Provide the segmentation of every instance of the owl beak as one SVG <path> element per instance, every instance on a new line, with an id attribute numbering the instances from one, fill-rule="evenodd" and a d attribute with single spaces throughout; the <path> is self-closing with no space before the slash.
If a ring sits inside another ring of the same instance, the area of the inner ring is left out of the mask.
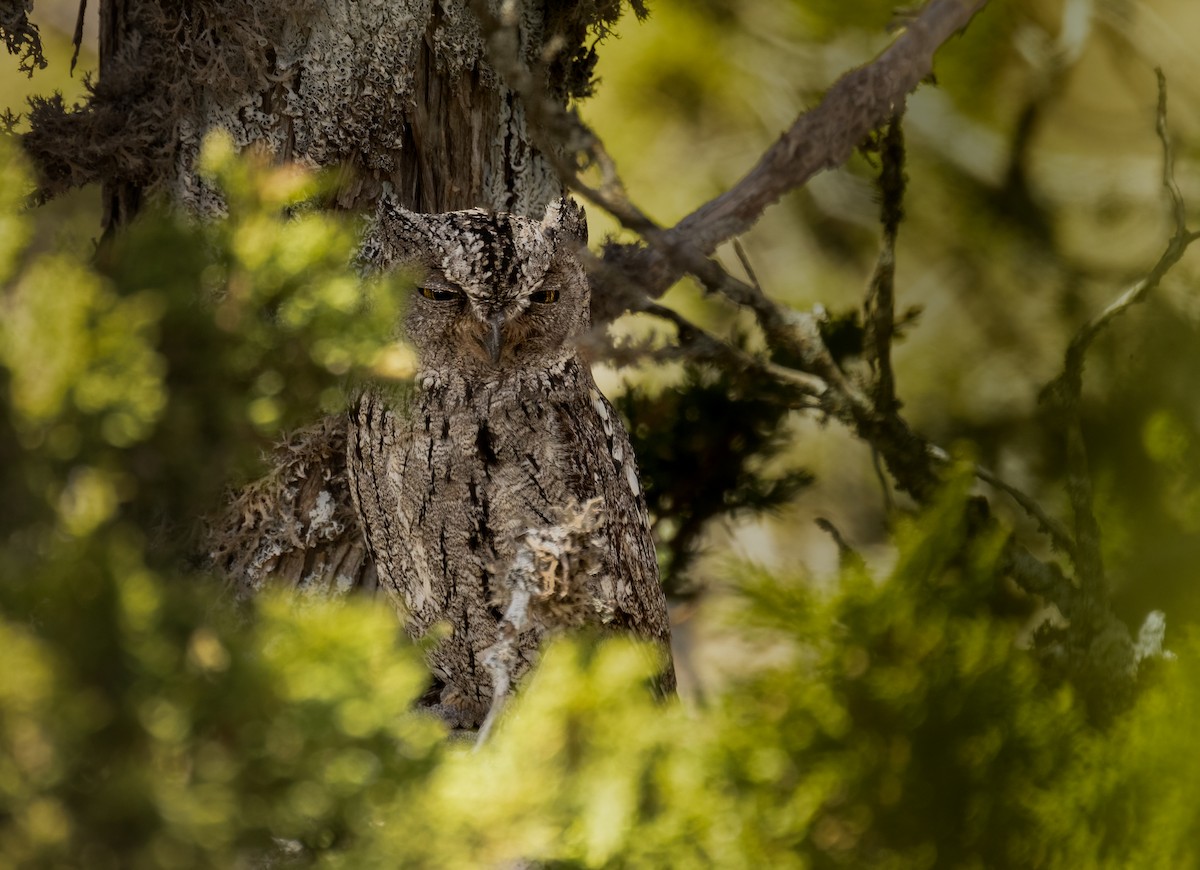
<path id="1" fill-rule="evenodd" d="M 495 364 L 499 362 L 503 346 L 503 338 L 502 329 L 505 319 L 505 313 L 502 309 L 491 314 L 487 321 L 488 331 L 484 338 L 484 348 L 488 353 L 492 363 Z"/>

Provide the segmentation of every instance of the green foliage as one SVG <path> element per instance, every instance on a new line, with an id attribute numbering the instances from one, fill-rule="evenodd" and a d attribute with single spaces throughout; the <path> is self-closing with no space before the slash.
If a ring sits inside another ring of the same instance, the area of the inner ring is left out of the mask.
<path id="1" fill-rule="evenodd" d="M 263 602 L 248 625 L 213 606 L 207 590 L 165 583 L 141 562 L 138 540 L 112 533 L 101 540 L 60 542 L 26 577 L 37 601 L 0 610 L 0 638 L 9 664 L 0 682 L 0 864 L 6 866 L 169 867 L 228 867 L 248 855 L 274 848 L 271 837 L 288 837 L 325 848 L 352 836 L 359 821 L 374 804 L 396 800 L 433 765 L 440 752 L 441 728 L 407 709 L 426 684 L 426 675 L 414 650 L 397 645 L 398 627 L 392 614 L 364 606 L 299 611 L 281 602 Z"/>
<path id="2" fill-rule="evenodd" d="M 0 455 L 5 508 L 0 515 L 0 641 L 13 669 L 0 681 L 0 866 L 230 867 L 286 837 L 324 848 L 351 835 L 369 805 L 390 800 L 441 752 L 442 729 L 408 711 L 428 678 L 390 613 L 354 608 L 300 612 L 265 601 L 245 625 L 226 613 L 206 584 L 166 579 L 156 565 L 177 574 L 190 523 L 212 507 L 235 469 L 248 465 L 284 422 L 310 418 L 314 408 L 338 409 L 347 372 L 380 362 L 396 321 L 396 288 L 382 282 L 363 286 L 351 268 L 352 228 L 313 211 L 288 216 L 319 190 L 313 179 L 289 169 L 268 170 L 233 158 L 229 145 L 213 141 L 205 157 L 228 202 L 228 219 L 203 225 L 153 210 L 89 260 L 70 248 L 33 249 L 34 217 L 20 209 L 30 183 L 7 141 L 0 141 L 0 282 Z"/>
<path id="3" fill-rule="evenodd" d="M 1098 809 L 1071 834 L 1092 867 L 1194 867 L 1200 864 L 1200 845 L 1194 833 L 1200 828 L 1200 758 L 1196 755 L 1193 724 L 1200 713 L 1200 636 L 1192 632 L 1175 651 L 1177 658 L 1159 664 L 1153 683 L 1127 717 L 1118 722 L 1104 740 L 1088 742 L 1076 787 L 1065 794 L 1064 814 L 1078 812 L 1080 800 L 1091 800 Z"/>
<path id="4" fill-rule="evenodd" d="M 1074 743 L 1082 736 L 1081 716 L 1069 696 L 1043 689 L 1032 661 L 1014 647 L 1014 628 L 994 619 L 984 603 L 994 583 L 995 542 L 966 541 L 962 519 L 966 479 L 960 478 L 937 506 L 900 534 L 900 559 L 884 583 L 863 574 L 844 575 L 841 591 L 828 601 L 764 575 L 749 587 L 749 619 L 772 639 L 787 638 L 792 652 L 787 664 L 756 676 L 725 701 L 739 736 L 726 768 L 745 793 L 756 793 L 749 810 L 773 836 L 762 848 L 778 850 L 790 842 L 816 866 L 1044 866 L 1059 833 L 1037 807 L 1070 776 Z M 773 866 L 775 853 L 763 852 Z"/>

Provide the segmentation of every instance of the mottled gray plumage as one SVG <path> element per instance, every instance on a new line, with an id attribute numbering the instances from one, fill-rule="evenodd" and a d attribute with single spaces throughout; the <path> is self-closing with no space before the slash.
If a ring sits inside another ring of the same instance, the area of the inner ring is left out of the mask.
<path id="1" fill-rule="evenodd" d="M 593 552 L 559 559 L 549 574 L 565 572 L 575 610 L 562 623 L 594 622 L 630 630 L 668 646 L 669 626 L 645 504 L 627 434 L 576 351 L 573 339 L 589 328 L 589 289 L 573 250 L 585 232 L 578 207 L 565 201 L 552 205 L 543 221 L 477 210 L 420 216 L 386 203 L 364 246 L 364 256 L 381 269 L 405 264 L 422 274 L 404 325 L 420 361 L 414 389 L 407 397 L 385 399 L 381 392 L 367 392 L 353 409 L 347 453 L 351 488 L 380 579 L 405 613 L 410 634 L 423 637 L 437 622 L 448 622 L 453 632 L 430 649 L 429 661 L 441 685 L 436 707 L 455 727 L 477 727 L 492 703 L 493 679 L 482 659 L 495 643 L 511 590 L 505 581 L 534 530 L 560 526 L 599 504 L 600 524 L 587 540 Z M 522 630 L 515 644 L 520 658 L 512 678 L 528 668 L 541 637 L 556 626 L 541 618 Z M 669 662 L 661 683 L 671 689 L 675 680 Z"/>

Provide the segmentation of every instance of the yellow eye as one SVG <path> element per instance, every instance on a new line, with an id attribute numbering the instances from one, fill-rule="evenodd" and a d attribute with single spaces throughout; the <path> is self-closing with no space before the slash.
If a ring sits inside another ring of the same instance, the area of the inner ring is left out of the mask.
<path id="1" fill-rule="evenodd" d="M 422 286 L 417 289 L 421 295 L 426 298 L 434 301 L 443 302 L 453 301 L 458 299 L 463 295 L 455 291 L 441 289 L 424 286 Z"/>
<path id="2" fill-rule="evenodd" d="M 531 301 L 541 304 L 547 304 L 557 302 L 559 298 L 559 291 L 555 288 L 533 292 L 530 297 Z"/>

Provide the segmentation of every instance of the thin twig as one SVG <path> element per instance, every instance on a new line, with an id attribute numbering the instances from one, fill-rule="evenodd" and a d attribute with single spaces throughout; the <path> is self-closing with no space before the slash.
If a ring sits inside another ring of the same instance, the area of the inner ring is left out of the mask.
<path id="1" fill-rule="evenodd" d="M 846 541 L 835 525 L 825 517 L 818 517 L 815 521 L 816 525 L 830 536 L 837 547 L 839 555 L 839 567 L 842 571 L 861 570 L 865 569 L 866 565 L 865 561 L 859 553 L 851 546 Z"/>
<path id="2" fill-rule="evenodd" d="M 1050 538 L 1054 547 L 1068 556 L 1074 561 L 1075 546 L 1073 540 L 1060 523 L 1047 514 L 1033 498 L 1016 487 L 1008 483 L 996 474 L 982 465 L 976 464 L 973 469 L 976 477 L 1009 496 L 1036 522 L 1040 530 Z M 948 463 L 952 461 L 950 454 L 942 448 L 931 444 L 929 448 L 930 456 L 940 463 Z"/>
<path id="3" fill-rule="evenodd" d="M 1177 234 L 1187 235 L 1187 224 L 1186 208 L 1182 192 L 1174 175 L 1174 154 L 1167 122 L 1167 82 L 1161 67 L 1155 67 L 1158 90 L 1158 100 L 1156 114 L 1156 133 L 1160 140 L 1163 152 L 1162 171 L 1162 183 L 1170 196 L 1175 229 Z"/>
<path id="4" fill-rule="evenodd" d="M 819 407 L 820 397 L 828 392 L 828 385 L 820 378 L 807 373 L 758 359 L 734 347 L 712 335 L 673 310 L 659 304 L 647 301 L 638 310 L 675 324 L 680 343 L 696 350 L 695 356 L 706 361 L 722 360 L 731 363 L 741 370 L 760 373 L 794 389 L 799 394 L 800 404 L 806 407 Z"/>
<path id="5" fill-rule="evenodd" d="M 1161 142 L 1163 157 L 1162 182 L 1170 197 L 1174 231 L 1165 250 L 1148 274 L 1129 288 L 1097 315 L 1086 323 L 1072 340 L 1068 349 L 1064 374 L 1059 379 L 1067 378 L 1069 372 L 1078 372 L 1081 376 L 1086 351 L 1097 336 L 1112 320 L 1130 307 L 1144 300 L 1160 283 L 1162 279 L 1184 254 L 1190 244 L 1200 238 L 1200 233 L 1188 231 L 1186 219 L 1186 207 L 1178 184 L 1174 176 L 1174 158 L 1167 122 L 1167 84 L 1161 69 L 1157 69 L 1158 101 L 1156 116 L 1156 131 Z"/>
<path id="6" fill-rule="evenodd" d="M 876 408 L 881 414 L 892 414 L 897 408 L 894 375 L 891 362 L 891 344 L 895 329 L 894 292 L 895 270 L 895 248 L 899 227 L 903 217 L 903 201 L 906 181 L 904 171 L 905 152 L 901 117 L 899 113 L 891 119 L 880 143 L 881 168 L 878 184 L 881 196 L 881 221 L 883 229 L 880 251 L 864 304 L 864 350 L 876 376 L 872 391 Z"/>
<path id="7" fill-rule="evenodd" d="M 761 284 L 749 260 L 749 258 L 739 238 L 733 239 L 733 248 L 751 284 L 759 293 L 763 293 Z"/>
<path id="8" fill-rule="evenodd" d="M 1031 517 L 1036 521 L 1040 530 L 1048 536 L 1055 547 L 1074 561 L 1075 555 L 1074 543 L 1067 532 L 1059 523 L 1046 513 L 1036 501 L 1024 492 L 1008 483 L 985 467 L 976 465 L 975 473 L 978 478 L 1008 495 Z"/>
<path id="9" fill-rule="evenodd" d="M 707 287 L 750 309 L 754 312 L 772 350 L 795 368 L 821 378 L 830 387 L 822 396 L 822 409 L 853 428 L 864 440 L 878 448 L 899 486 L 920 501 L 926 501 L 937 488 L 938 480 L 926 455 L 926 444 L 893 409 L 890 413 L 881 413 L 868 396 L 848 378 L 830 352 L 821 334 L 818 318 L 813 314 L 781 307 L 757 290 L 732 277 L 713 261 L 704 258 L 704 268 L 691 270 Z"/>
<path id="10" fill-rule="evenodd" d="M 872 445 L 871 450 L 872 466 L 880 485 L 884 506 L 885 516 L 891 517 L 894 512 L 895 506 L 891 490 L 878 448 Z"/>
<path id="11" fill-rule="evenodd" d="M 1075 521 L 1074 550 L 1067 550 L 1075 566 L 1078 584 L 1068 583 L 1058 570 L 1039 572 L 1037 559 L 1010 540 L 1004 554 L 1005 562 L 1028 590 L 1042 594 L 1055 603 L 1068 622 L 1066 647 L 1059 646 L 1069 668 L 1088 682 L 1103 681 L 1105 695 L 1101 709 L 1119 710 L 1131 694 L 1137 672 L 1137 657 L 1127 628 L 1112 612 L 1106 586 L 1101 548 L 1101 532 L 1094 510 L 1094 494 L 1080 412 L 1083 373 L 1088 349 L 1102 330 L 1118 316 L 1147 297 L 1200 234 L 1187 230 L 1185 204 L 1174 177 L 1173 158 L 1167 122 L 1167 93 L 1165 77 L 1159 69 L 1156 127 L 1163 151 L 1162 183 L 1170 199 L 1174 227 L 1171 239 L 1149 273 L 1082 326 L 1067 347 L 1062 373 L 1044 389 L 1042 395 L 1065 420 L 1067 456 L 1067 489 Z M 1065 531 L 1051 531 L 1053 539 L 1065 538 Z M 1055 527 L 1042 523 L 1048 532 Z"/>
<path id="12" fill-rule="evenodd" d="M 1067 488 L 1075 519 L 1075 563 L 1082 584 L 1104 596 L 1104 570 L 1100 545 L 1100 530 L 1093 508 L 1094 496 L 1079 408 L 1087 352 L 1096 338 L 1116 317 L 1147 298 L 1200 234 L 1189 232 L 1186 222 L 1186 207 L 1174 175 L 1173 154 L 1167 122 L 1167 85 L 1162 70 L 1157 70 L 1158 92 L 1156 131 L 1161 142 L 1163 158 L 1162 183 L 1169 196 L 1174 227 L 1172 236 L 1160 257 L 1148 273 L 1082 326 L 1072 339 L 1066 351 L 1063 372 L 1042 391 L 1065 418 L 1067 435 Z"/>
<path id="13" fill-rule="evenodd" d="M 83 37 L 87 5 L 87 0 L 79 0 L 79 5 L 77 13 L 77 18 L 72 38 L 73 51 L 70 64 L 69 73 L 72 76 L 76 66 L 81 48 Z"/>

